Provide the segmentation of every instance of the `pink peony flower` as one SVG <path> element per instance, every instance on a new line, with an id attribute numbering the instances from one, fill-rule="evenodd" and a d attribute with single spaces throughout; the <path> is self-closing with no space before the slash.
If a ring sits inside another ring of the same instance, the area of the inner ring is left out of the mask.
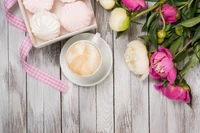
<path id="1" fill-rule="evenodd" d="M 151 77 L 156 79 L 163 78 L 167 78 L 170 84 L 173 84 L 176 78 L 176 70 L 173 63 L 173 58 L 171 53 L 169 49 L 162 47 L 164 46 L 159 46 L 158 51 L 153 54 L 150 59 L 150 75 Z"/>
<path id="2" fill-rule="evenodd" d="M 189 89 L 187 88 L 182 87 L 174 85 L 168 84 L 167 89 L 165 86 L 164 88 L 164 83 L 159 83 L 154 86 L 156 90 L 157 90 L 163 94 L 163 95 L 172 100 L 176 100 L 181 102 L 184 103 L 189 103 L 190 101 Z"/>
<path id="3" fill-rule="evenodd" d="M 142 8 L 146 8 L 146 4 L 144 0 L 122 0 L 122 2 L 125 6 L 129 8 L 130 11 L 135 12 L 133 11 L 138 11 Z"/>
<path id="4" fill-rule="evenodd" d="M 164 4 L 162 9 L 162 13 L 166 22 L 166 24 L 173 23 L 177 22 L 178 18 L 178 10 L 174 7 L 168 4 Z"/>

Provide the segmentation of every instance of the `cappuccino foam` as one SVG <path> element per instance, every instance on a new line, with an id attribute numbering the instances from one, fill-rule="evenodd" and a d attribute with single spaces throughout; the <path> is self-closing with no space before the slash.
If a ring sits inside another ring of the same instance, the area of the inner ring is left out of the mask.
<path id="1" fill-rule="evenodd" d="M 98 49 L 92 44 L 91 43 L 82 41 L 83 42 L 78 42 L 71 47 L 69 49 L 66 56 L 67 62 L 69 69 L 75 73 L 80 76 L 85 76 L 93 74 L 99 67 L 101 63 L 101 55 Z"/>

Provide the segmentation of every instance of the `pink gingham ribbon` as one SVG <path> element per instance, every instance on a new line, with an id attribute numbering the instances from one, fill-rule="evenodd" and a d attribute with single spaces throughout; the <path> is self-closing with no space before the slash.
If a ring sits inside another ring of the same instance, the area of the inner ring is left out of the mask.
<path id="1" fill-rule="evenodd" d="M 26 57 L 27 59 L 28 54 L 33 47 L 33 46 L 29 37 L 30 36 L 26 36 L 25 39 L 22 44 L 20 49 L 20 53 L 22 65 L 24 69 L 27 73 L 27 74 L 40 81 L 61 92 L 63 92 L 68 88 L 68 84 L 66 82 L 52 76 L 42 71 L 26 62 Z M 15 16 L 9 12 L 9 9 L 17 3 L 17 0 L 5 0 L 4 2 L 4 6 L 6 14 L 7 19 L 10 24 L 19 29 L 25 32 L 26 32 L 26 27 L 23 20 Z"/>

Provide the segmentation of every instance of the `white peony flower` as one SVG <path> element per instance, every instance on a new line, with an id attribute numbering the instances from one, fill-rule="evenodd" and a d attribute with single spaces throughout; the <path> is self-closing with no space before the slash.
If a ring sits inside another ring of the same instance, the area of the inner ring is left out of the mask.
<path id="1" fill-rule="evenodd" d="M 124 55 L 126 63 L 127 63 L 128 67 L 134 74 L 139 75 L 141 76 L 141 80 L 144 80 L 149 74 L 149 60 L 146 47 L 145 46 L 142 42 L 138 40 L 135 40 L 131 42 L 128 45 L 128 47 Z"/>
<path id="2" fill-rule="evenodd" d="M 112 9 L 115 5 L 115 1 L 113 0 L 96 0 L 99 1 L 101 5 L 104 9 L 108 10 Z"/>
<path id="3" fill-rule="evenodd" d="M 126 10 L 125 10 L 122 8 L 115 8 L 111 13 L 111 15 L 109 21 L 109 25 L 111 29 L 117 32 L 122 31 L 123 31 L 127 30 L 130 24 L 130 19 L 128 15 L 127 14 Z"/>

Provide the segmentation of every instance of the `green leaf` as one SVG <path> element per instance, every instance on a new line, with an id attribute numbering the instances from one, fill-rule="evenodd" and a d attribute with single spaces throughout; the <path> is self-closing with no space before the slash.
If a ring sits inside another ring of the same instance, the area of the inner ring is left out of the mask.
<path id="1" fill-rule="evenodd" d="M 170 38 L 174 33 L 171 32 L 173 31 L 167 31 L 167 34 L 165 38 Z"/>
<path id="2" fill-rule="evenodd" d="M 192 44 L 193 44 L 200 39 L 200 25 L 196 30 L 194 36 L 192 40 Z"/>
<path id="3" fill-rule="evenodd" d="M 171 24 L 168 24 L 167 26 L 166 24 L 165 31 L 169 31 L 171 27 Z"/>
<path id="4" fill-rule="evenodd" d="M 197 43 L 193 46 L 195 46 L 194 51 L 196 55 L 196 57 L 200 59 L 200 43 Z"/>
<path id="5" fill-rule="evenodd" d="M 184 32 L 183 33 L 184 37 L 189 37 L 190 38 L 191 37 L 191 33 L 192 33 L 190 29 L 188 28 L 184 28 Z"/>
<path id="6" fill-rule="evenodd" d="M 157 15 L 156 11 L 155 13 L 154 13 L 148 18 L 147 25 L 148 30 L 149 28 L 149 27 L 151 24 L 155 19 Z"/>
<path id="7" fill-rule="evenodd" d="M 173 60 L 174 63 L 178 63 L 182 61 L 187 57 L 188 53 L 186 50 L 182 52 L 176 56 Z"/>
<path id="8" fill-rule="evenodd" d="M 158 43 L 157 32 L 158 31 L 159 21 L 158 22 L 159 18 L 156 18 L 152 23 L 149 30 L 149 36 L 151 41 L 157 50 L 158 47 Z"/>
<path id="9" fill-rule="evenodd" d="M 187 104 L 191 109 L 192 107 L 192 98 L 193 100 L 192 96 L 191 91 L 189 91 L 190 99 L 190 103 L 187 103 Z"/>
<path id="10" fill-rule="evenodd" d="M 188 8 L 190 8 L 192 4 L 194 1 L 195 0 L 189 0 L 188 4 Z"/>
<path id="11" fill-rule="evenodd" d="M 182 36 L 180 37 L 175 41 L 173 42 L 170 48 L 170 52 L 171 51 L 173 56 L 177 53 L 181 46 L 182 47 L 184 43 L 184 37 Z"/>
<path id="12" fill-rule="evenodd" d="M 200 15 L 199 17 L 195 17 L 191 19 L 189 19 L 180 23 L 180 25 L 184 26 L 185 27 L 192 27 L 198 24 L 199 22 L 200 24 Z"/>
<path id="13" fill-rule="evenodd" d="M 196 13 L 200 13 L 200 9 L 199 7 L 196 11 Z"/>
<path id="14" fill-rule="evenodd" d="M 122 6 L 120 4 L 120 0 L 115 0 L 115 4 L 118 6 Z"/>
<path id="15" fill-rule="evenodd" d="M 147 24 L 148 18 L 150 17 L 151 13 L 150 11 L 149 13 L 147 13 L 146 17 L 146 21 L 142 28 L 142 31 L 148 31 Z"/>
<path id="16" fill-rule="evenodd" d="M 145 41 L 145 45 L 148 46 L 149 39 L 150 39 L 148 35 L 144 35 L 142 36 L 138 36 Z"/>
<path id="17" fill-rule="evenodd" d="M 179 36 L 174 33 L 173 33 L 170 38 L 165 41 L 162 45 L 163 46 L 167 48 L 170 46 L 171 46 L 171 45 Z"/>
<path id="18" fill-rule="evenodd" d="M 118 38 L 128 30 L 124 30 L 126 31 L 117 32 L 116 39 Z"/>
<path id="19" fill-rule="evenodd" d="M 187 62 L 183 68 L 180 73 L 181 77 L 184 77 L 190 69 L 191 68 L 195 66 L 198 62 L 198 57 L 197 59 L 196 55 L 195 55 L 191 56 L 191 57 L 188 62 Z"/>
<path id="20" fill-rule="evenodd" d="M 139 13 L 137 12 L 131 12 L 130 14 L 130 18 L 131 20 Z"/>

